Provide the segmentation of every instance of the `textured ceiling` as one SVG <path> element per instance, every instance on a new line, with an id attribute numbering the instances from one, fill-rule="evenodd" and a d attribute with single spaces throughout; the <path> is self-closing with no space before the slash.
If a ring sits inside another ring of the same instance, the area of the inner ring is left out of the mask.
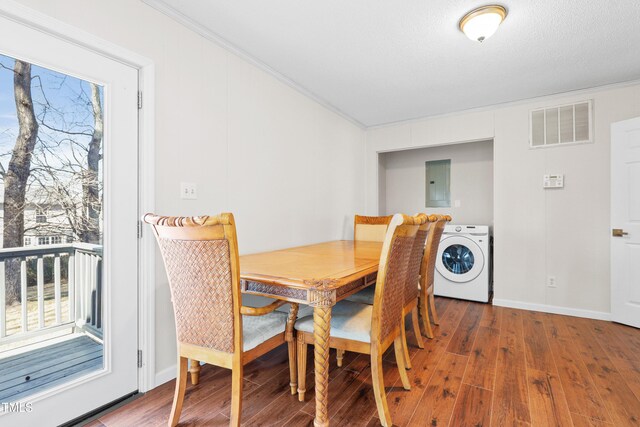
<path id="1" fill-rule="evenodd" d="M 319 1 L 297 0 L 253 0 L 233 1 L 199 0 L 143 0 L 150 4 L 186 18 L 272 69 L 339 111 L 367 126 L 456 111 L 640 78 L 640 0 L 634 0 L 509 0 L 498 2 L 508 8 L 509 15 L 494 36 L 481 44 L 468 40 L 457 28 L 458 21 L 466 12 L 488 2 L 473 0 L 331 0 Z"/>

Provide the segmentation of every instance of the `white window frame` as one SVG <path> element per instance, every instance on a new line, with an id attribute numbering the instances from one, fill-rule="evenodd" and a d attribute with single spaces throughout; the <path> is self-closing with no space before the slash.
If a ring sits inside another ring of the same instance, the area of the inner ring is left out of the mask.
<path id="1" fill-rule="evenodd" d="M 49 221 L 48 220 L 49 213 L 47 209 L 36 207 L 35 212 L 35 223 L 38 224 L 45 224 Z M 41 218 L 44 217 L 44 220 L 39 220 L 39 218 Z"/>

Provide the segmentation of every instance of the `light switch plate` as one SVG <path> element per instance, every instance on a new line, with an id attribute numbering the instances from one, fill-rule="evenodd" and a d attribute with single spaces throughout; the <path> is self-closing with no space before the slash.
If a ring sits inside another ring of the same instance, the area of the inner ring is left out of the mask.
<path id="1" fill-rule="evenodd" d="M 197 199 L 197 187 L 196 183 L 186 182 L 181 182 L 180 187 L 180 198 L 183 199 L 188 199 L 192 200 Z"/>
<path id="2" fill-rule="evenodd" d="M 454 200 L 454 207 L 461 207 L 461 201 L 459 200 Z"/>

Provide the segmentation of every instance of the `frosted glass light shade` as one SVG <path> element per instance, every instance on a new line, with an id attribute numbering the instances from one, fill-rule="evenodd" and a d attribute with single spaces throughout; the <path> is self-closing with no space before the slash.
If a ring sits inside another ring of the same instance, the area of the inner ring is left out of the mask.
<path id="1" fill-rule="evenodd" d="M 459 24 L 461 31 L 470 39 L 475 41 L 482 42 L 487 39 L 495 33 L 507 14 L 505 7 L 494 5 L 496 6 L 485 6 L 481 8 L 473 10 L 463 17 Z"/>

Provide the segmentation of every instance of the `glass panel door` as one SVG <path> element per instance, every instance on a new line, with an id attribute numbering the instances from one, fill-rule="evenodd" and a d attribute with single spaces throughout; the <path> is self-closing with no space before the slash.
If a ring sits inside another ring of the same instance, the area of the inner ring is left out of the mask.
<path id="1" fill-rule="evenodd" d="M 0 273 L 0 292 L 4 298 L 0 313 L 0 402 L 11 403 L 104 368 L 102 320 L 103 302 L 102 282 L 103 226 L 103 176 L 104 86 L 5 55 L 0 55 L 0 109 L 0 231 Z"/>
<path id="2" fill-rule="evenodd" d="M 135 391 L 137 387 L 137 150 L 137 70 L 82 48 L 0 17 L 0 412 L 0 425 L 58 425 Z"/>

